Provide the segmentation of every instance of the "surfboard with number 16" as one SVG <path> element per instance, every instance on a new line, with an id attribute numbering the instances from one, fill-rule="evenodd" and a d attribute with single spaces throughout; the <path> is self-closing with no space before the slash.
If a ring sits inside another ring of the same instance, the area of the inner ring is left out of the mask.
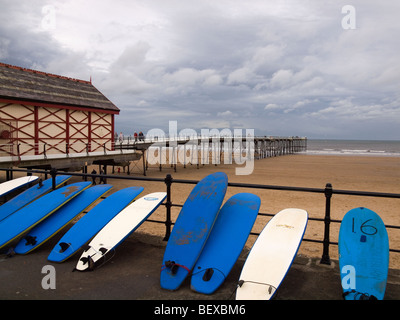
<path id="1" fill-rule="evenodd" d="M 350 210 L 344 217 L 340 226 L 338 246 L 339 252 L 339 264 L 341 272 L 341 276 L 343 292 L 343 296 L 345 300 L 364 300 L 375 299 L 382 300 L 384 297 L 388 273 L 389 261 L 389 243 L 387 231 L 383 222 L 379 215 L 373 211 L 363 207 Z"/>

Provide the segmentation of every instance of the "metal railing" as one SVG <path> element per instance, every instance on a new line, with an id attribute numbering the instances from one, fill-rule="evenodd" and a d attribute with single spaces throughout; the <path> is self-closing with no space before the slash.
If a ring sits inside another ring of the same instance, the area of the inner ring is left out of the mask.
<path id="1" fill-rule="evenodd" d="M 367 192 L 363 191 L 345 190 L 338 190 L 333 188 L 328 182 L 324 188 L 297 187 L 239 183 L 228 183 L 228 187 L 235 188 L 243 188 L 267 190 L 287 191 L 294 192 L 314 193 L 323 195 L 325 198 L 325 211 L 324 218 L 320 218 L 308 217 L 312 221 L 322 222 L 324 225 L 323 240 L 311 239 L 303 238 L 303 241 L 318 243 L 322 244 L 322 254 L 320 263 L 330 265 L 331 263 L 329 252 L 330 245 L 338 245 L 338 242 L 331 241 L 330 234 L 330 227 L 331 223 L 341 223 L 341 220 L 331 219 L 331 200 L 333 195 L 341 195 L 385 198 L 400 199 L 400 194 L 394 193 Z M 132 180 L 165 183 L 167 195 L 166 200 L 163 204 L 166 209 L 165 220 L 159 220 L 147 219 L 148 222 L 164 224 L 165 228 L 164 241 L 169 239 L 174 222 L 172 220 L 171 207 L 183 207 L 183 204 L 173 203 L 171 197 L 172 184 L 188 184 L 195 185 L 200 181 L 192 180 L 175 179 L 168 173 L 165 178 L 134 177 L 128 176 L 104 175 L 70 172 L 68 175 L 82 177 L 85 181 L 89 178 L 94 178 Z M 7 178 L 12 178 L 11 172 L 26 172 L 28 176 L 34 173 L 40 174 L 44 174 L 46 179 L 50 175 L 53 180 L 53 190 L 56 186 L 55 179 L 58 173 L 55 169 L 49 171 L 45 170 L 5 169 L 0 168 L 0 171 L 7 171 Z M 400 226 L 394 225 L 384 225 L 389 229 L 400 229 Z M 258 216 L 274 216 L 274 214 L 259 212 Z M 400 249 L 390 248 L 390 252 L 400 253 Z M 259 235 L 259 233 L 251 232 L 251 235 Z M 59 174 L 66 174 L 61 172 Z"/>

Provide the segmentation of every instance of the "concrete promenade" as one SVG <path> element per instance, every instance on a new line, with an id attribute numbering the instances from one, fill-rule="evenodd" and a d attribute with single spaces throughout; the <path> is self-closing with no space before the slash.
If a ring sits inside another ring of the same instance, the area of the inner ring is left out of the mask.
<path id="1" fill-rule="evenodd" d="M 163 301 L 184 300 L 218 302 L 227 301 L 234 302 L 236 285 L 246 256 L 244 251 L 223 285 L 213 295 L 205 295 L 194 292 L 190 288 L 190 281 L 186 280 L 179 290 L 172 292 L 160 289 L 159 277 L 165 246 L 161 238 L 135 232 L 131 237 L 125 240 L 116 250 L 114 255 L 103 265 L 91 272 L 83 272 L 73 271 L 80 254 L 74 256 L 65 262 L 59 264 L 47 262 L 47 256 L 57 241 L 58 236 L 52 239 L 28 255 L 17 255 L 10 257 L 0 254 L 0 278 L 2 283 L 0 287 L 0 300 L 49 300 L 152 300 Z M 339 268 L 337 261 L 333 261 L 332 266 L 320 265 L 319 259 L 297 256 L 292 266 L 273 300 L 342 300 Z M 386 291 L 385 300 L 400 300 L 400 270 L 390 269 Z M 46 282 L 47 271 L 42 271 L 45 265 L 54 266 L 56 275 L 55 280 L 55 289 L 43 289 L 42 281 Z"/>

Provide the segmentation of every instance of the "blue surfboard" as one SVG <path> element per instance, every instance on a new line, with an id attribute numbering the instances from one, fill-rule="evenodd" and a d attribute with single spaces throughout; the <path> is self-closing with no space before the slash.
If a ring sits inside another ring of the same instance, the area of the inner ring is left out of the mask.
<path id="1" fill-rule="evenodd" d="M 35 185 L 26 190 L 21 193 L 0 206 L 0 221 L 23 207 L 33 201 L 52 190 L 52 178 L 47 179 L 41 183 Z M 60 187 L 64 183 L 68 181 L 72 177 L 67 175 L 61 175 L 56 177 L 56 188 Z"/>
<path id="2" fill-rule="evenodd" d="M 206 294 L 212 294 L 222 284 L 236 262 L 246 242 L 257 217 L 261 201 L 259 197 L 250 193 L 240 193 L 231 197 L 224 205 L 220 211 L 207 241 L 193 269 L 191 280 L 191 288 L 198 292 Z"/>
<path id="3" fill-rule="evenodd" d="M 206 241 L 213 226 L 226 192 L 228 180 L 226 173 L 219 172 L 210 175 L 201 180 L 197 184 L 189 195 L 180 212 L 170 236 L 164 254 L 160 278 L 160 283 L 162 288 L 170 290 L 176 290 L 191 271 Z"/>
<path id="4" fill-rule="evenodd" d="M 389 261 L 389 246 L 388 235 L 384 223 L 378 214 L 366 208 L 361 207 L 350 210 L 344 217 L 341 223 L 339 234 L 339 261 L 344 299 L 349 300 L 383 299 L 385 292 L 388 273 Z"/>
<path id="5" fill-rule="evenodd" d="M 32 228 L 84 190 L 90 186 L 91 182 L 79 182 L 57 189 L 33 202 L 9 216 L 0 222 L 0 248 L 3 248 Z"/>
<path id="6" fill-rule="evenodd" d="M 77 196 L 29 231 L 19 242 L 14 249 L 15 253 L 20 254 L 26 254 L 37 248 L 71 222 L 77 215 L 81 213 L 111 189 L 113 185 L 104 184 L 93 186 L 85 190 L 78 195 Z"/>
<path id="7" fill-rule="evenodd" d="M 48 257 L 48 261 L 59 262 L 63 262 L 78 251 L 94 236 L 114 217 L 127 206 L 144 190 L 143 187 L 128 187 L 115 192 L 99 203 L 74 224 L 64 235 L 55 246 Z"/>

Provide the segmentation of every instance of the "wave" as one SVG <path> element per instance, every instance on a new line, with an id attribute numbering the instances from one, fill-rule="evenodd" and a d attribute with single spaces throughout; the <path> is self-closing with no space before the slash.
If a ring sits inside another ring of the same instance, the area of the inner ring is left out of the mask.
<path id="1" fill-rule="evenodd" d="M 338 155 L 354 155 L 387 156 L 400 156 L 400 141 L 394 140 L 389 141 L 373 140 L 331 140 L 309 139 L 308 141 L 306 154 Z"/>
<path id="2" fill-rule="evenodd" d="M 396 156 L 400 157 L 400 153 L 398 152 L 389 152 L 382 150 L 359 150 L 343 149 L 339 150 L 335 149 L 325 149 L 321 150 L 308 150 L 302 153 L 304 154 L 311 155 L 315 154 L 316 155 L 356 155 L 375 156 Z"/>

